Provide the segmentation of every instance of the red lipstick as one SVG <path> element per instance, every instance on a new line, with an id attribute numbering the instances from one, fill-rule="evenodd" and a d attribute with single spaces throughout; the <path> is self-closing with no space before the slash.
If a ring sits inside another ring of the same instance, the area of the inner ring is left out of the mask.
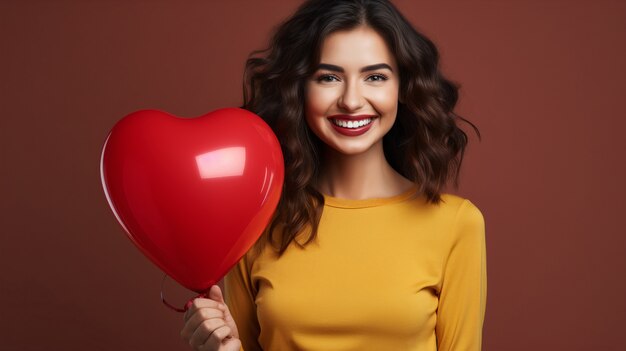
<path id="1" fill-rule="evenodd" d="M 363 134 L 367 132 L 371 127 L 376 117 L 375 115 L 334 115 L 327 118 L 335 130 L 339 133 L 343 135 L 350 136 L 358 136 Z M 346 127 L 336 124 L 336 121 L 341 121 L 345 126 L 349 121 L 351 125 L 353 121 L 368 119 L 372 120 L 368 124 L 355 128 Z"/>

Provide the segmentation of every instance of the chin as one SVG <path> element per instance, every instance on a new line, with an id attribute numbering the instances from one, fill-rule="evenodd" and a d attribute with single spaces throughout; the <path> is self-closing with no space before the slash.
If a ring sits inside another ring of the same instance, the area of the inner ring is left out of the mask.
<path id="1" fill-rule="evenodd" d="M 370 143 L 334 143 L 331 145 L 329 145 L 333 150 L 341 154 L 349 156 L 353 155 L 357 155 L 365 153 L 374 146 Z"/>

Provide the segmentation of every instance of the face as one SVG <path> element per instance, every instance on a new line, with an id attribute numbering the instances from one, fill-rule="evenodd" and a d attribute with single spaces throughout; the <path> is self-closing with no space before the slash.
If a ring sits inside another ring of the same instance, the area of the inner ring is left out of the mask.
<path id="1" fill-rule="evenodd" d="M 329 147 L 345 155 L 351 155 L 363 153 L 375 146 L 382 146 L 382 138 L 391 128 L 395 122 L 398 105 L 399 75 L 395 59 L 381 36 L 371 28 L 363 26 L 347 31 L 335 32 L 326 37 L 322 44 L 320 61 L 317 71 L 306 81 L 305 112 L 307 124 L 318 137 Z"/>

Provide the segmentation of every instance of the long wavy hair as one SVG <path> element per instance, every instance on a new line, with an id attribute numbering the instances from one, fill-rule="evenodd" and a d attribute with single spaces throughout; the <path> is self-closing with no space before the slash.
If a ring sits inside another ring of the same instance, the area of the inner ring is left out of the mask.
<path id="1" fill-rule="evenodd" d="M 336 31 L 349 30 L 365 24 L 383 37 L 397 61 L 400 78 L 398 111 L 395 124 L 383 138 L 383 148 L 386 159 L 395 170 L 415 183 L 419 194 L 424 196 L 428 202 L 438 204 L 441 200 L 440 194 L 450 179 L 458 189 L 458 178 L 468 137 L 457 125 L 458 120 L 466 122 L 481 136 L 476 126 L 453 112 L 458 99 L 458 86 L 444 77 L 438 67 L 439 55 L 434 44 L 411 25 L 388 0 L 310 0 L 302 4 L 293 15 L 277 27 L 266 49 L 253 51 L 247 60 L 244 75 L 244 102 L 242 108 L 252 111 L 264 119 L 278 137 L 285 161 L 285 179 L 281 198 L 270 224 L 258 244 L 270 242 L 281 256 L 292 242 L 302 247 L 315 239 L 324 204 L 324 196 L 313 186 L 319 173 L 323 144 L 309 128 L 304 117 L 305 82 L 314 72 L 320 58 L 320 48 L 325 37 Z M 308 236 L 303 244 L 295 239 L 301 231 Z"/>

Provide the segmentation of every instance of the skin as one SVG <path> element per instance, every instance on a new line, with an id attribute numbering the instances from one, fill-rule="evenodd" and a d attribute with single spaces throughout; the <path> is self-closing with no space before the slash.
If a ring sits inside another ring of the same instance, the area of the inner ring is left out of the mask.
<path id="1" fill-rule="evenodd" d="M 393 55 L 381 36 L 370 27 L 362 26 L 351 30 L 335 32 L 326 37 L 321 48 L 321 63 L 340 67 L 344 72 L 339 72 L 325 68 L 317 70 L 306 83 L 305 116 L 308 126 L 325 144 L 322 170 L 317 186 L 319 191 L 330 196 L 349 199 L 377 198 L 394 196 L 409 189 L 414 184 L 396 172 L 384 158 L 382 139 L 394 124 L 398 108 L 399 82 L 398 69 Z M 214 285 L 210 290 L 208 298 L 195 298 L 185 315 L 181 337 L 197 351 L 238 351 L 241 345 L 237 328 L 218 286 Z M 328 117 L 336 114 L 357 115 L 375 115 L 371 128 L 364 134 L 354 137 L 342 135 L 334 129 Z M 390 68 L 380 68 L 360 72 L 364 67 L 385 63 Z"/>
<path id="2" fill-rule="evenodd" d="M 201 351 L 236 351 L 240 350 L 241 342 L 240 343 L 237 327 L 224 300 L 221 290 L 218 285 L 213 285 L 209 291 L 208 298 L 196 298 L 185 313 L 184 318 L 184 326 L 180 334 L 182 339 L 186 341 L 194 350 Z"/>
<path id="3" fill-rule="evenodd" d="M 311 129 L 325 144 L 323 163 L 317 186 L 319 191 L 330 196 L 349 199 L 362 199 L 394 196 L 412 187 L 413 183 L 399 174 L 389 165 L 384 156 L 382 139 L 395 123 L 398 106 L 400 78 L 395 58 L 382 37 L 370 27 L 362 26 L 351 30 L 335 32 L 326 37 L 321 48 L 320 64 L 326 64 L 341 67 L 343 72 L 324 68 L 318 69 L 306 83 L 305 112 L 307 124 Z M 335 130 L 329 117 L 337 114 L 354 115 L 376 115 L 371 127 L 366 133 L 359 136 L 345 136 Z M 390 68 L 380 68 L 372 70 L 362 71 L 365 67 L 385 63 Z"/>

